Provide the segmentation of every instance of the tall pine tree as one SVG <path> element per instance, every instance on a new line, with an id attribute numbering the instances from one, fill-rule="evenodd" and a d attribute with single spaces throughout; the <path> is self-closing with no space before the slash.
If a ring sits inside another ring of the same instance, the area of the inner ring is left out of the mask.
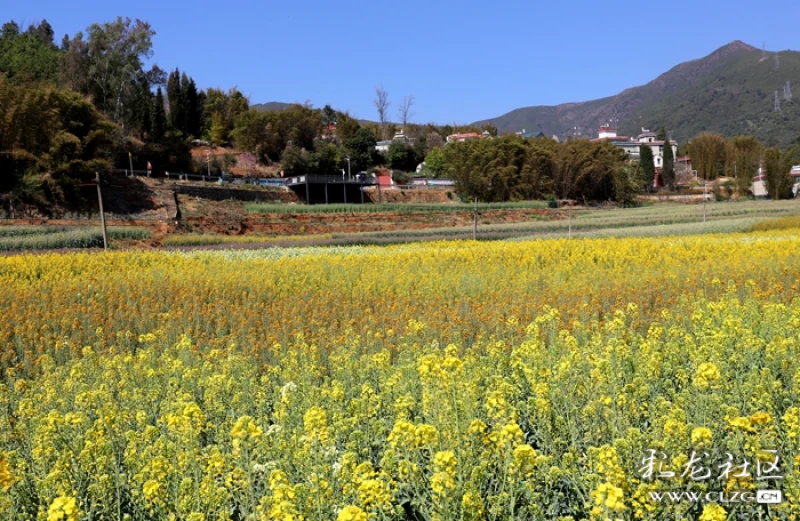
<path id="1" fill-rule="evenodd" d="M 151 119 L 152 123 L 151 136 L 152 141 L 156 143 L 162 143 L 166 132 L 166 116 L 164 106 L 164 99 L 160 86 L 156 93 Z"/>
<path id="2" fill-rule="evenodd" d="M 189 77 L 184 73 L 181 79 L 181 84 L 183 96 L 185 124 L 183 130 L 186 135 L 190 136 L 199 137 L 200 135 L 201 108 L 199 104 L 197 88 L 193 79 Z"/>
<path id="3" fill-rule="evenodd" d="M 646 144 L 640 145 L 640 163 L 642 167 L 643 175 L 647 183 L 648 190 L 654 186 L 655 171 L 654 156 L 651 147 Z"/>
<path id="4" fill-rule="evenodd" d="M 675 180 L 674 156 L 671 141 L 667 135 L 663 147 L 663 157 L 662 178 L 664 181 L 665 185 L 671 188 L 674 187 Z"/>
<path id="5" fill-rule="evenodd" d="M 167 97 L 169 105 L 169 115 L 168 120 L 170 128 L 183 132 L 185 131 L 185 111 L 181 81 L 180 71 L 176 68 L 174 72 L 170 73 L 167 84 Z"/>

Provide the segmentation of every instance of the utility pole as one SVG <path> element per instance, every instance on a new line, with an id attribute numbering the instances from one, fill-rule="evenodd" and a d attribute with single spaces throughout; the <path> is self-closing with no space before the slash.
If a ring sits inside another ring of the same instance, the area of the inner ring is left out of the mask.
<path id="1" fill-rule="evenodd" d="M 104 246 L 104 250 L 108 250 L 108 240 L 107 236 L 106 223 L 104 213 L 102 194 L 100 182 L 99 170 L 96 174 L 95 182 L 96 182 L 98 197 L 100 214 L 102 226 L 103 240 Z"/>

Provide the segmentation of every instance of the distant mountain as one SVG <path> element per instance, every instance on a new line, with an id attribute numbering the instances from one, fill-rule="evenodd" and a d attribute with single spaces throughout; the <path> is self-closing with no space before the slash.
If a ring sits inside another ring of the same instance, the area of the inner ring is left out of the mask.
<path id="1" fill-rule="evenodd" d="M 252 108 L 259 111 L 268 112 L 282 112 L 294 104 L 290 103 L 276 102 L 271 102 L 263 103 L 251 105 L 251 109 Z"/>
<path id="2" fill-rule="evenodd" d="M 492 123 L 502 132 L 540 129 L 547 135 L 569 136 L 578 127 L 583 136 L 596 137 L 600 125 L 617 120 L 618 134 L 636 136 L 644 126 L 653 131 L 662 126 L 671 131 L 673 138 L 683 142 L 704 131 L 715 131 L 727 136 L 751 134 L 768 144 L 787 145 L 800 137 L 800 51 L 769 52 L 764 55 L 763 51 L 740 41 L 734 41 L 703 58 L 679 64 L 646 85 L 628 89 L 615 96 L 579 103 L 570 103 L 554 106 L 536 106 L 517 109 L 497 118 L 476 122 L 476 126 Z M 790 101 L 784 99 L 784 87 L 787 81 L 795 88 L 798 97 Z M 774 111 L 775 90 L 778 94 L 781 112 Z"/>

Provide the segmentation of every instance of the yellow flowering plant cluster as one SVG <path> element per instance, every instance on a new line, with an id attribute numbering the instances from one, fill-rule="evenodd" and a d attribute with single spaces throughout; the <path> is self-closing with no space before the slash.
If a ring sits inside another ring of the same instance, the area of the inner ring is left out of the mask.
<path id="1" fill-rule="evenodd" d="M 0 257 L 0 369 L 0 519 L 128 519 L 366 521 L 390 520 L 747 519 L 755 507 L 747 504 L 695 505 L 652 501 L 652 493 L 691 487 L 727 491 L 782 488 L 783 503 L 760 507 L 765 519 L 799 518 L 800 375 L 800 264 L 800 241 L 786 233 L 735 236 L 502 243 L 455 242 L 306 251 L 183 253 L 130 252 Z M 781 482 L 733 478 L 701 483 L 680 473 L 694 452 L 708 453 L 710 460 L 766 463 L 780 454 Z M 661 455 L 676 477 L 642 476 L 642 459 L 649 449 Z"/>

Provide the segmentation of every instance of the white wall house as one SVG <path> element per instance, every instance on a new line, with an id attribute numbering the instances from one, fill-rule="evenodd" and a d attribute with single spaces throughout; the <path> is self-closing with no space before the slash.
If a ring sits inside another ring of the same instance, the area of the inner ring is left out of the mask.
<path id="1" fill-rule="evenodd" d="M 379 152 L 386 154 L 393 143 L 408 144 L 414 144 L 414 139 L 410 137 L 405 135 L 403 130 L 401 128 L 394 136 L 391 140 L 377 141 L 375 149 Z"/>
<path id="2" fill-rule="evenodd" d="M 601 126 L 599 131 L 598 138 L 594 141 L 607 141 L 623 150 L 634 159 L 638 159 L 640 154 L 640 146 L 647 145 L 651 148 L 654 158 L 654 163 L 657 170 L 663 167 L 663 152 L 667 142 L 657 140 L 657 134 L 643 128 L 641 133 L 634 139 L 627 136 L 617 136 L 616 129 L 610 126 Z M 673 158 L 677 158 L 677 142 L 673 140 L 669 140 L 673 153 Z"/>

